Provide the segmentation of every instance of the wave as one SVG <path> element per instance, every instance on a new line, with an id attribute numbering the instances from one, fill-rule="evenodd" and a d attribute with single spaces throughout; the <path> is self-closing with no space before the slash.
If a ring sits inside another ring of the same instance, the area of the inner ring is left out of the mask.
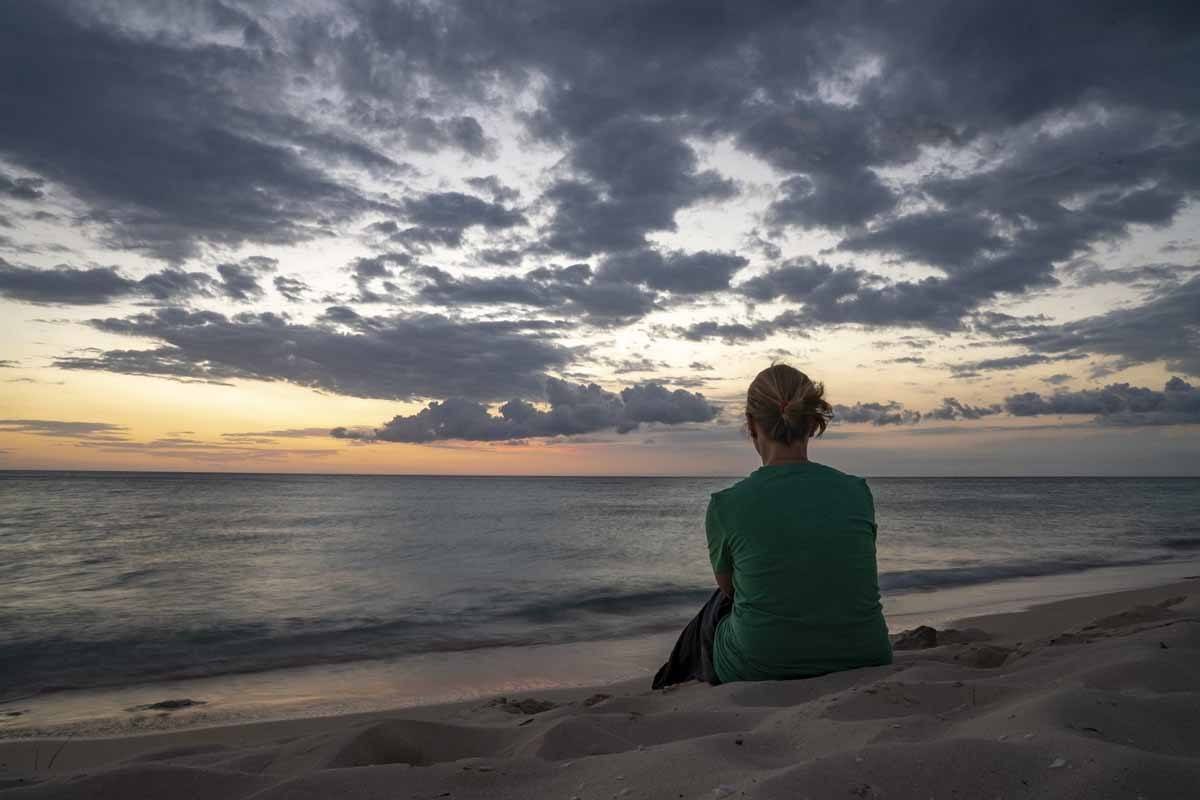
<path id="1" fill-rule="evenodd" d="M 879 574 L 879 585 L 882 592 L 901 593 L 911 591 L 932 590 L 990 583 L 1009 579 L 1039 577 L 1075 573 L 1097 568 L 1147 565 L 1174 560 L 1169 554 L 1137 559 L 1079 559 L 1015 562 L 1000 564 L 888 572 Z"/>
<path id="2" fill-rule="evenodd" d="M 1165 539 L 1160 542 L 1161 546 L 1171 550 L 1200 550 L 1200 537 L 1178 537 Z"/>
<path id="3" fill-rule="evenodd" d="M 1 698 L 75 688 L 94 688 L 154 681 L 249 673 L 299 667 L 414 656 L 427 653 L 605 640 L 679 630 L 708 596 L 713 587 L 670 583 L 626 589 L 605 587 L 573 592 L 566 589 L 531 599 L 528 594 L 485 595 L 479 603 L 441 617 L 391 618 L 359 617 L 278 620 L 273 623 L 218 621 L 186 630 L 170 629 L 111 630 L 108 636 L 40 636 L 32 628 L 15 637 L 16 628 L 0 614 L 0 636 L 9 639 L 0 651 L 0 673 L 7 676 Z M 1160 555 L 1141 559 L 1068 559 L 882 572 L 878 578 L 884 594 L 930 591 L 1023 578 L 1073 573 L 1103 567 L 1142 565 L 1180 560 L 1180 556 Z M 1179 551 L 1200 550 L 1200 538 L 1168 539 L 1162 546 Z"/>

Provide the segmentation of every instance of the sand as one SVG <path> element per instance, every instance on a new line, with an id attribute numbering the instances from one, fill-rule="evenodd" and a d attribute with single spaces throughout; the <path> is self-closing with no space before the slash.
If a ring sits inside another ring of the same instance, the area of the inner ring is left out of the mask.
<path id="1" fill-rule="evenodd" d="M 448 798 L 888 798 L 1200 798 L 1200 579 L 1158 587 L 1062 601 L 1023 612 L 974 618 L 939 632 L 933 647 L 898 651 L 895 664 L 798 681 L 648 689 L 649 679 L 593 689 L 540 692 L 490 701 L 348 716 L 259 723 L 109 739 L 57 738 L 0 741 L 0 798 Z"/>

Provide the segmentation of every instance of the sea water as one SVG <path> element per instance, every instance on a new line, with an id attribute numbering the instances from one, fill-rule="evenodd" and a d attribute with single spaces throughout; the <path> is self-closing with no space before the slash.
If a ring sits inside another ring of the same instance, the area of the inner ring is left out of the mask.
<path id="1" fill-rule="evenodd" d="M 544 478 L 0 472 L 0 701 L 54 692 L 307 668 L 342 669 L 361 663 L 396 660 L 411 664 L 504 663 L 511 673 L 524 669 L 510 654 L 558 644 L 586 647 L 594 663 L 608 644 L 677 632 L 713 588 L 702 528 L 707 497 L 735 478 Z M 987 597 L 988 588 L 1041 578 L 1038 591 L 1098 568 L 1169 564 L 1200 558 L 1200 479 L 1035 478 L 1031 479 L 870 479 L 877 506 L 880 584 L 888 608 L 948 609 L 942 597 Z"/>

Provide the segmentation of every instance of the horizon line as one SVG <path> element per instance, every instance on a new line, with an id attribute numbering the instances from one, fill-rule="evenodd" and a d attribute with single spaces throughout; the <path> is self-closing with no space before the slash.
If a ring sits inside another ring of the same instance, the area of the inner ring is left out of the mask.
<path id="1" fill-rule="evenodd" d="M 0 475 L 19 473 L 58 474 L 172 475 L 185 476 L 203 475 L 224 476 L 303 477 L 365 477 L 446 478 L 509 478 L 532 479 L 575 478 L 679 479 L 738 479 L 746 477 L 749 473 L 733 474 L 665 474 L 599 473 L 540 473 L 518 474 L 494 473 L 422 473 L 390 472 L 284 472 L 217 470 L 94 469 L 84 468 L 62 469 L 11 468 L 0 468 Z M 880 475 L 860 475 L 866 479 L 911 480 L 1018 480 L 1043 479 L 1188 480 L 1200 479 L 1200 474 L 1171 474 L 1149 475 L 1127 474 L 1059 474 L 925 475 Z"/>

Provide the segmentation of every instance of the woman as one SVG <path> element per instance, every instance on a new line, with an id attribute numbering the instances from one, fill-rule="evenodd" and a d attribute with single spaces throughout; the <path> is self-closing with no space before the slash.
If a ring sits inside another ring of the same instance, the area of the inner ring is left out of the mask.
<path id="1" fill-rule="evenodd" d="M 808 677 L 846 669 L 891 663 L 892 654 L 879 597 L 875 548 L 876 528 L 872 495 L 864 480 L 808 460 L 808 440 L 823 433 L 833 413 L 821 385 L 790 366 L 777 364 L 757 374 L 747 394 L 746 421 L 750 437 L 763 465 L 744 480 L 711 496 L 706 517 L 708 548 L 718 590 L 682 634 L 670 658 L 654 678 L 654 689 L 693 679 L 716 683 Z"/>

